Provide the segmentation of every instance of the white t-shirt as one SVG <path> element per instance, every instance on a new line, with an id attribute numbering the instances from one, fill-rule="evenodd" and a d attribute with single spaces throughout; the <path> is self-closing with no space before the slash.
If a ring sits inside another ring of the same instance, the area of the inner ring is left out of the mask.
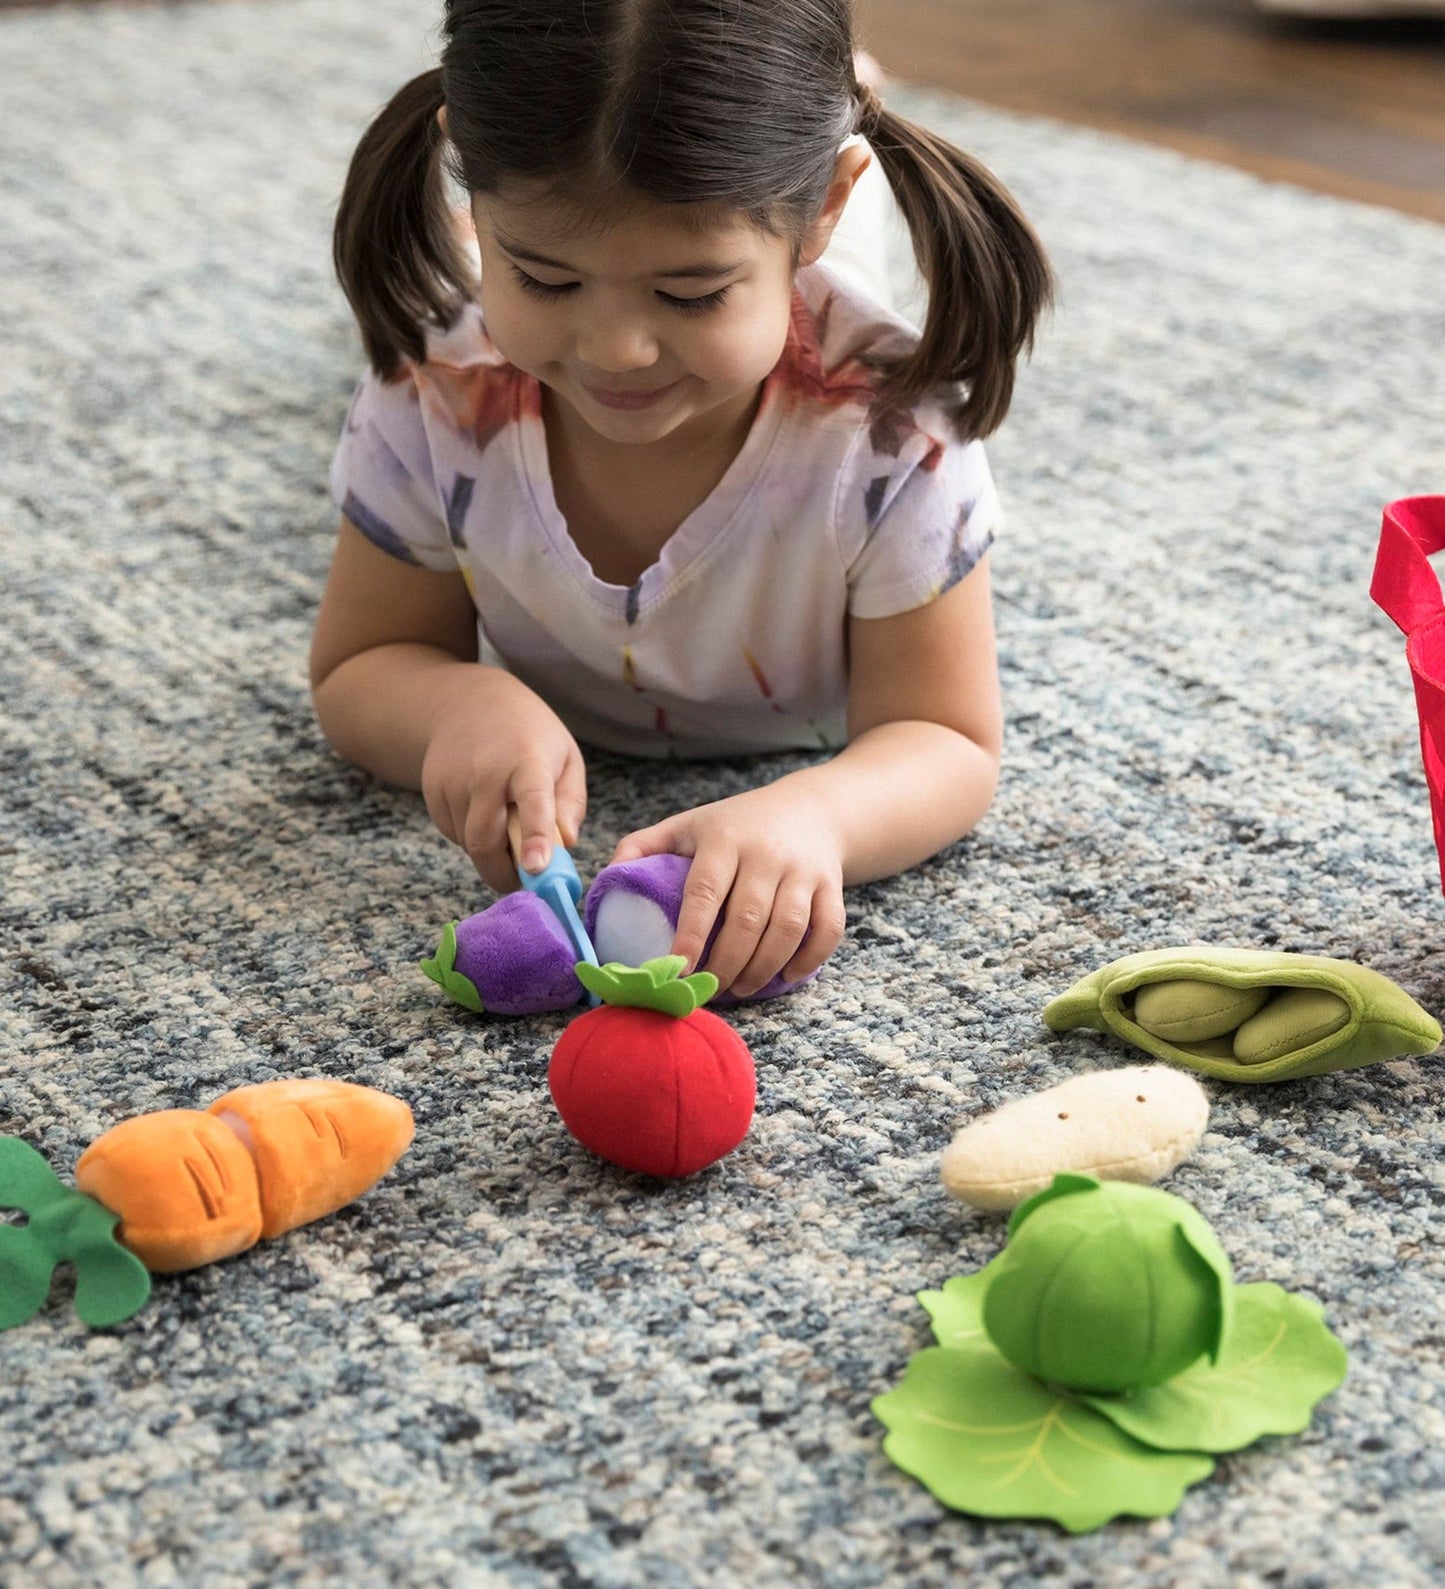
<path id="1" fill-rule="evenodd" d="M 630 588 L 600 581 L 571 539 L 553 494 L 538 381 L 506 361 L 491 342 L 474 304 L 449 331 L 428 337 L 427 358 L 387 384 L 369 370 L 356 388 L 331 471 L 332 498 L 356 528 L 388 553 L 427 569 L 461 571 L 477 607 L 481 661 L 506 667 L 547 701 L 580 742 L 626 754 L 682 758 L 737 755 L 789 748 L 838 749 L 846 742 L 846 617 L 883 618 L 930 602 L 969 572 L 993 540 L 1000 508 L 981 443 L 958 441 L 938 399 L 869 418 L 869 400 L 880 379 L 855 354 L 912 347 L 918 330 L 819 261 L 796 272 L 788 343 L 764 387 L 750 433 L 719 484 L 666 541 L 658 558 Z"/>

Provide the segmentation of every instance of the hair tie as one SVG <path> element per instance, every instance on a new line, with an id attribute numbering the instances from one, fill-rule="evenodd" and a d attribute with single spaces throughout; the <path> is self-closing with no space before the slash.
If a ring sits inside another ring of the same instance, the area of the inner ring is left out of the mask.
<path id="1" fill-rule="evenodd" d="M 881 101 L 874 90 L 869 84 L 855 84 L 855 96 L 857 113 L 855 130 L 867 136 L 877 128 L 884 108 Z"/>

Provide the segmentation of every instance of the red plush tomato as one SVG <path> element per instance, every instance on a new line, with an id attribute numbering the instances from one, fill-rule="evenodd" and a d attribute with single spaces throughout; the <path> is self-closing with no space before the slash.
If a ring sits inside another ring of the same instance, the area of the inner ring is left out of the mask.
<path id="1" fill-rule="evenodd" d="M 681 1178 L 705 1167 L 734 1149 L 747 1133 L 755 1105 L 756 1077 L 752 1056 L 739 1034 L 721 1018 L 695 1006 L 716 990 L 716 979 L 705 973 L 677 980 L 683 957 L 664 957 L 641 968 L 578 966 L 578 976 L 609 1003 L 571 1021 L 556 1046 L 547 1072 L 549 1087 L 565 1126 L 585 1147 L 623 1168 L 665 1178 Z"/>

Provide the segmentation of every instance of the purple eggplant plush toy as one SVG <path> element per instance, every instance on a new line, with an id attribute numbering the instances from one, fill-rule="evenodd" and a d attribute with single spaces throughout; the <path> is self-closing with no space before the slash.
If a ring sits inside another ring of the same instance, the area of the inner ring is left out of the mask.
<path id="1" fill-rule="evenodd" d="M 457 1002 L 474 1011 L 511 1015 L 531 1014 L 564 1009 L 581 1001 L 585 992 L 574 971 L 576 954 L 558 919 L 538 895 L 523 891 L 506 894 L 485 910 L 445 926 L 434 958 L 421 961 L 422 970 Z"/>
<path id="2" fill-rule="evenodd" d="M 660 854 L 611 865 L 598 874 L 585 899 L 585 925 L 602 963 L 617 961 L 629 966 L 639 966 L 649 959 L 670 954 L 691 859 L 673 854 Z M 790 992 L 815 976 L 788 982 L 778 975 L 745 1000 L 721 991 L 709 1002 L 714 1006 L 752 1002 Z M 722 927 L 719 919 L 708 936 L 700 963 L 703 968 Z"/>
<path id="3" fill-rule="evenodd" d="M 421 962 L 422 970 L 457 1002 L 472 1010 L 507 1015 L 529 1014 L 567 1009 L 584 999 L 585 991 L 574 971 L 576 956 L 557 918 L 537 894 L 522 891 L 505 895 L 485 910 L 446 926 L 434 957 Z M 585 926 L 601 964 L 616 962 L 635 967 L 670 952 L 691 860 L 663 853 L 606 867 L 595 879 L 583 902 Z M 749 1003 L 792 991 L 817 974 L 790 983 L 779 976 L 743 1001 L 724 991 L 710 1001 L 715 1005 Z M 721 927 L 714 926 L 705 946 L 703 964 Z"/>

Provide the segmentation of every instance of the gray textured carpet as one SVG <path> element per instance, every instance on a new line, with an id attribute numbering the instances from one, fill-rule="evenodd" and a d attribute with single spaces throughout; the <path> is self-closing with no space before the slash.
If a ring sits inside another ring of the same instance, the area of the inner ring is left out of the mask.
<path id="1" fill-rule="evenodd" d="M 1318 1298 L 1354 1355 L 1350 1378 L 1305 1434 L 1228 1457 L 1171 1519 L 1088 1535 L 953 1516 L 885 1461 L 868 1404 L 928 1336 L 914 1293 L 992 1256 L 1001 1226 L 949 1204 L 938 1182 L 939 1151 L 964 1117 L 1126 1054 L 1096 1037 L 1048 1035 L 1039 1009 L 1079 974 L 1125 951 L 1197 938 L 1357 957 L 1445 1010 L 1442 911 L 1401 639 L 1366 596 L 1380 507 L 1389 496 L 1444 487 L 1445 232 L 1122 142 L 899 89 L 894 101 L 982 154 L 1017 188 L 1057 256 L 1064 301 L 992 454 L 1011 517 L 994 556 L 1010 733 L 1002 794 L 976 837 L 909 875 L 852 893 L 848 940 L 810 993 L 736 1017 L 759 1062 L 759 1115 L 743 1149 L 702 1177 L 664 1190 L 605 1169 L 569 1143 L 545 1094 L 545 1060 L 563 1020 L 478 1021 L 448 1006 L 415 967 L 442 921 L 485 900 L 419 803 L 337 763 L 317 735 L 304 683 L 304 650 L 333 535 L 325 468 L 359 362 L 351 324 L 328 275 L 327 230 L 349 149 L 378 102 L 434 49 L 430 5 L 236 2 L 0 16 L 0 578 L 0 898 L 0 1126 L 37 1144 L 61 1172 L 115 1119 L 291 1072 L 351 1077 L 397 1092 L 416 1110 L 417 1142 L 392 1177 L 346 1212 L 234 1261 L 159 1284 L 147 1310 L 110 1333 L 83 1330 L 59 1287 L 41 1318 L 0 1338 L 0 1580 L 7 1584 L 865 1585 L 1414 1585 L 1445 1574 L 1441 1065 L 1432 1059 L 1256 1091 L 1215 1086 L 1211 1132 L 1170 1184 L 1214 1221 L 1243 1280 L 1272 1279 Z M 793 763 L 667 770 L 598 758 L 581 864 L 590 876 L 621 831 Z"/>

